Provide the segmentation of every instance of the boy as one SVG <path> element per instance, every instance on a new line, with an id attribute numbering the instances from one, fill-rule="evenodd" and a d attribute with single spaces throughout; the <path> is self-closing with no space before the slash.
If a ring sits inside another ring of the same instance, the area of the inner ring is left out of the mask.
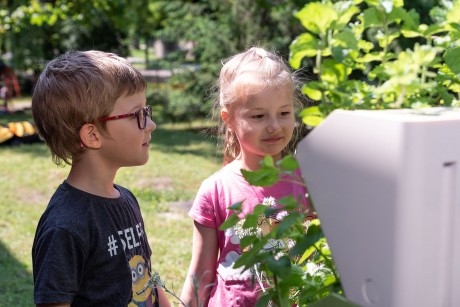
<path id="1" fill-rule="evenodd" d="M 49 62 L 37 81 L 32 100 L 32 109 L 34 120 L 39 132 L 51 150 L 52 158 L 55 163 L 72 165 L 68 177 L 56 190 L 38 224 L 32 250 L 34 281 L 34 300 L 38 306 L 160 306 L 170 306 L 163 291 L 146 287 L 151 271 L 150 257 L 151 253 L 138 203 L 132 192 L 113 183 L 119 167 L 142 165 L 148 161 L 151 132 L 157 128 L 152 120 L 151 108 L 147 106 L 145 97 L 146 83 L 141 74 L 124 59 L 113 54 L 97 51 L 71 51 Z"/>

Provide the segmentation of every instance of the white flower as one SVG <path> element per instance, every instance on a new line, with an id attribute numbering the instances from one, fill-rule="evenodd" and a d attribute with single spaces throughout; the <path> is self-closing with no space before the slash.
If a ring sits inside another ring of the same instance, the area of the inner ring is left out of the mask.
<path id="1" fill-rule="evenodd" d="M 305 228 L 305 232 L 307 232 L 310 224 L 311 222 L 311 220 L 307 220 L 303 222 L 303 224 Z"/>
<path id="2" fill-rule="evenodd" d="M 308 262 L 306 266 L 306 273 L 314 277 L 318 276 L 320 277 L 324 277 L 325 275 L 326 274 L 330 274 L 332 271 L 327 267 L 323 263 L 317 264 L 313 262 Z"/>
<path id="3" fill-rule="evenodd" d="M 316 274 L 322 272 L 320 271 L 324 268 L 324 264 L 321 264 L 317 265 L 317 264 L 312 262 L 308 262 L 306 266 L 306 273 L 312 275 L 310 276 L 315 276 Z"/>
<path id="4" fill-rule="evenodd" d="M 270 196 L 271 197 L 265 197 L 262 203 L 263 205 L 271 207 L 276 206 L 276 199 Z"/>
<path id="5" fill-rule="evenodd" d="M 234 233 L 239 237 L 237 238 L 241 239 L 247 236 L 254 235 L 261 236 L 262 234 L 262 230 L 258 227 L 243 228 L 243 225 L 245 221 L 245 219 L 241 219 L 234 227 Z"/>
<path id="6" fill-rule="evenodd" d="M 277 219 L 275 220 L 282 221 L 288 214 L 288 212 L 286 211 L 281 211 L 277 213 L 275 218 Z"/>

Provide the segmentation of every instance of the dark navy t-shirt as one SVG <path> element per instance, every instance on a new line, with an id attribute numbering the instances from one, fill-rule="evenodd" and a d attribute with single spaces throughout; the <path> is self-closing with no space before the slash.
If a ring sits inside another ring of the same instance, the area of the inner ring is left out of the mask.
<path id="1" fill-rule="evenodd" d="M 115 199 L 96 196 L 74 188 L 64 181 L 55 192 L 37 227 L 32 251 L 34 282 L 34 300 L 36 304 L 49 303 L 70 303 L 74 306 L 126 306 L 130 303 L 143 306 L 158 306 L 154 292 L 146 286 L 151 274 L 150 257 L 151 253 L 138 203 L 132 193 L 123 187 L 115 185 L 121 196 Z"/>

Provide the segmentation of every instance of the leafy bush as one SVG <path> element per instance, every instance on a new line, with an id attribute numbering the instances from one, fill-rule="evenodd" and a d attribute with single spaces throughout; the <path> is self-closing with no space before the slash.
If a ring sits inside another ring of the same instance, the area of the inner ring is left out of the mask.
<path id="1" fill-rule="evenodd" d="M 459 39 L 460 33 L 460 1 L 441 1 L 439 6 L 432 7 L 430 14 L 433 24 L 420 23 L 420 15 L 414 10 L 407 11 L 403 6 L 403 0 L 373 0 L 326 1 L 314 2 L 308 4 L 296 14 L 306 31 L 297 37 L 291 45 L 290 63 L 295 68 L 299 68 L 305 58 L 315 58 L 314 72 L 318 79 L 304 85 L 303 92 L 312 99 L 318 102 L 318 106 L 305 109 L 301 114 L 305 123 L 314 127 L 325 117 L 336 108 L 349 109 L 419 108 L 431 106 L 441 106 L 454 107 L 459 105 L 460 80 L 457 74 L 460 73 L 460 66 L 457 60 L 460 55 Z M 409 43 L 410 47 L 404 50 L 399 49 Z"/>

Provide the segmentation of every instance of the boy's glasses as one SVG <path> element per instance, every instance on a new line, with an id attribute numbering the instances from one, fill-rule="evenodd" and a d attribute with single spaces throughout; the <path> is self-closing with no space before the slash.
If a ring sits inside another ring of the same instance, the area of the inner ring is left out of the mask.
<path id="1" fill-rule="evenodd" d="M 137 112 L 119 115 L 101 118 L 98 120 L 102 122 L 120 119 L 137 117 L 137 121 L 139 129 L 145 129 L 147 122 L 147 118 L 149 118 L 153 121 L 152 114 L 152 110 L 151 106 L 147 106 L 137 111 Z"/>

